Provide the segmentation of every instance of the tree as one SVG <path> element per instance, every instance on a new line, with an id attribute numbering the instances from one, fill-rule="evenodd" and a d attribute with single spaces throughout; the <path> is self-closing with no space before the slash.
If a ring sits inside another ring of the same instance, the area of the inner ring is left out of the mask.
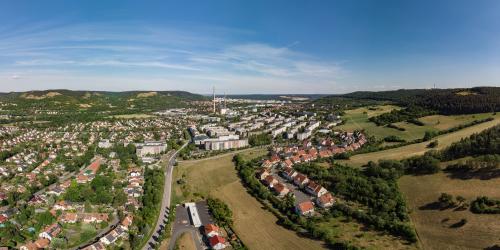
<path id="1" fill-rule="evenodd" d="M 452 207 L 456 205 L 453 199 L 453 196 L 450 194 L 445 193 L 441 193 L 440 197 L 438 199 L 439 202 L 441 203 L 442 207 Z"/>

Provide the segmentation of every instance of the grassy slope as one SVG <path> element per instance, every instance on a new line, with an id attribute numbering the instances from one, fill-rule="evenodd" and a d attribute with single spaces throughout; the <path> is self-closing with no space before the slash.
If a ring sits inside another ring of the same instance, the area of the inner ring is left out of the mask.
<path id="1" fill-rule="evenodd" d="M 500 184 L 500 179 L 483 180 L 473 179 L 468 180 L 454 179 L 449 178 L 445 173 L 438 173 L 438 174 L 422 176 L 405 176 L 400 179 L 399 183 L 400 187 L 407 199 L 409 208 L 413 211 L 410 215 L 419 235 L 420 241 L 424 249 L 480 249 L 488 247 L 498 243 L 500 232 L 500 215 L 486 215 L 472 214 L 469 210 L 461 211 L 455 211 L 452 209 L 443 210 L 419 209 L 421 207 L 436 201 L 441 193 L 444 192 L 454 195 L 460 195 L 466 198 L 468 202 L 480 195 L 485 195 L 493 198 L 500 199 L 500 192 L 497 191 Z M 450 228 L 450 225 L 459 221 L 464 218 L 468 220 L 467 224 L 460 228 Z"/>
<path id="2" fill-rule="evenodd" d="M 378 126 L 374 123 L 368 120 L 370 117 L 377 116 L 381 114 L 389 112 L 394 109 L 399 109 L 399 107 L 391 105 L 385 105 L 383 106 L 376 106 L 377 110 L 370 110 L 367 108 L 360 108 L 346 111 L 346 115 L 343 117 L 346 119 L 346 123 L 336 128 L 348 131 L 359 130 L 364 129 L 369 136 L 374 136 L 378 139 L 382 139 L 387 136 L 391 135 L 395 135 L 406 140 L 412 140 L 422 138 L 426 130 L 436 130 L 429 126 L 419 126 L 412 124 L 402 123 L 397 125 L 404 127 L 408 130 L 406 131 L 399 131 L 399 130 L 382 126 Z"/>
<path id="3" fill-rule="evenodd" d="M 370 161 L 377 161 L 380 159 L 401 159 L 412 156 L 424 154 L 428 150 L 427 146 L 429 142 L 423 142 L 421 143 L 413 144 L 397 148 L 364 154 L 361 154 L 353 156 L 348 160 L 340 162 L 351 164 L 349 165 L 359 166 Z M 436 137 L 435 140 L 438 140 L 439 144 L 435 149 L 441 149 L 448 146 L 454 142 L 458 141 L 462 138 L 470 136 L 471 134 L 480 132 L 486 129 L 494 126 L 500 123 L 500 115 L 497 114 L 493 121 L 486 122 L 451 133 Z"/>
<path id="4" fill-rule="evenodd" d="M 188 189 L 190 193 L 183 192 L 177 184 L 173 185 L 177 201 L 185 199 L 200 199 L 192 193 L 197 192 L 205 196 L 210 195 L 217 197 L 225 201 L 229 205 L 233 212 L 234 222 L 234 228 L 245 244 L 251 249 L 322 249 L 322 243 L 321 242 L 299 237 L 295 232 L 286 229 L 276 224 L 277 218 L 271 213 L 263 209 L 261 204 L 247 192 L 240 182 L 231 160 L 234 153 L 220 157 L 216 157 L 200 161 L 189 161 L 181 162 L 175 171 L 176 180 L 184 174 L 186 176 Z M 265 149 L 248 150 L 244 153 L 247 159 L 253 158 L 263 155 L 267 153 Z"/>

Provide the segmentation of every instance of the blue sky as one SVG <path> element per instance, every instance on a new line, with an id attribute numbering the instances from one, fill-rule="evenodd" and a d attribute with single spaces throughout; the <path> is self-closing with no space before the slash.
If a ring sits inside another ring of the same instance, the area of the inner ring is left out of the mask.
<path id="1" fill-rule="evenodd" d="M 23 1 L 0 1 L 0 91 L 17 91 L 62 88 L 84 90 L 183 90 L 199 93 L 209 93 L 212 86 L 229 94 L 262 93 L 342 93 L 360 90 L 380 90 L 404 88 L 427 88 L 435 84 L 440 87 L 500 86 L 500 1 L 451 1 L 404 1 L 366 0 L 332 1 L 132 1 Z"/>

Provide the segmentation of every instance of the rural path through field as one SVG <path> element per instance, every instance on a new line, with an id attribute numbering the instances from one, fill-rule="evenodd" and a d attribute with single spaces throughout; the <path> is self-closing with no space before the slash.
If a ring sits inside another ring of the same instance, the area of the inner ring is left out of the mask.
<path id="1" fill-rule="evenodd" d="M 397 160 L 409 157 L 423 154 L 429 150 L 427 147 L 429 141 L 425 142 L 407 145 L 407 146 L 370 153 L 354 155 L 348 160 L 343 160 L 338 162 L 349 164 L 355 166 L 360 166 L 370 161 L 377 161 L 381 159 L 392 159 Z M 494 120 L 482 123 L 450 133 L 436 137 L 431 141 L 437 140 L 439 144 L 435 149 L 442 149 L 463 138 L 469 137 L 471 135 L 500 124 L 500 116 L 495 116 Z"/>

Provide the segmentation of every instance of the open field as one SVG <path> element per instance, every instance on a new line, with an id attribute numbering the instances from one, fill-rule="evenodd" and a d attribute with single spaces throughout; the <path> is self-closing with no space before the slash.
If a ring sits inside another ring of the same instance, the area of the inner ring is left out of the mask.
<path id="1" fill-rule="evenodd" d="M 369 161 L 377 161 L 381 159 L 401 159 L 417 155 L 421 155 L 430 149 L 427 146 L 429 142 L 421 142 L 423 143 L 412 144 L 397 148 L 352 156 L 349 160 L 341 160 L 339 162 L 357 166 L 363 165 Z M 439 145 L 435 149 L 442 149 L 461 139 L 469 136 L 474 133 L 477 133 L 494 126 L 500 123 L 500 117 L 497 113 L 494 120 L 476 125 L 451 133 L 439 136 L 433 139 L 438 141 Z"/>
<path id="2" fill-rule="evenodd" d="M 319 224 L 320 228 L 327 231 L 337 239 L 351 242 L 352 244 L 364 249 L 417 249 L 415 244 L 413 245 L 408 245 L 404 243 L 399 239 L 393 236 L 370 230 L 356 222 L 348 220 L 344 217 L 339 217 L 337 218 L 333 218 L 327 222 Z"/>
<path id="3" fill-rule="evenodd" d="M 437 131 L 447 129 L 471 122 L 475 120 L 484 119 L 493 115 L 490 113 L 446 116 L 442 115 L 435 115 L 418 118 L 426 125 L 420 126 L 406 122 L 401 122 L 395 123 L 395 125 L 406 129 L 406 131 L 401 131 L 383 126 L 378 126 L 374 123 L 367 120 L 371 117 L 386 113 L 399 108 L 399 107 L 391 105 L 375 106 L 375 111 L 365 107 L 346 111 L 346 115 L 343 117 L 347 120 L 345 124 L 337 127 L 336 128 L 348 131 L 359 130 L 364 129 L 369 136 L 374 136 L 378 139 L 382 139 L 387 136 L 394 135 L 409 141 L 422 138 L 426 131 Z"/>
<path id="4" fill-rule="evenodd" d="M 120 119 L 144 119 L 148 118 L 155 117 L 154 115 L 142 114 L 128 114 L 124 115 L 116 115 L 112 116 L 113 118 Z"/>
<path id="5" fill-rule="evenodd" d="M 447 129 L 476 120 L 484 119 L 492 116 L 492 113 L 483 113 L 479 114 L 459 115 L 448 116 L 440 115 L 435 115 L 423 117 L 418 119 L 419 120 L 428 126 L 432 126 L 434 128 L 438 130 L 443 130 Z"/>
<path id="6" fill-rule="evenodd" d="M 187 232 L 181 235 L 177 241 L 176 244 L 180 250 L 196 250 L 196 247 L 194 243 L 194 240 L 191 233 Z"/>
<path id="7" fill-rule="evenodd" d="M 295 232 L 288 230 L 277 224 L 277 218 L 271 213 L 262 208 L 262 204 L 248 193 L 241 184 L 231 160 L 234 153 L 223 155 L 207 159 L 181 162 L 175 171 L 176 180 L 181 178 L 185 181 L 185 185 L 174 184 L 175 199 L 179 201 L 186 200 L 196 200 L 210 195 L 221 199 L 229 205 L 233 212 L 234 228 L 245 244 L 251 249 L 318 249 L 323 248 L 322 242 L 300 237 Z M 333 219 L 328 223 L 321 225 L 329 230 L 335 230 L 337 239 L 349 241 L 359 246 L 375 249 L 386 246 L 392 249 L 411 249 L 415 246 L 408 246 L 402 241 L 394 237 L 381 233 L 366 229 L 360 223 L 342 221 L 338 219 Z M 245 159 L 252 159 L 267 153 L 266 149 L 251 149 L 240 152 Z"/>
<path id="8" fill-rule="evenodd" d="M 389 135 L 396 135 L 407 140 L 412 140 L 413 138 L 408 134 L 398 130 L 381 126 L 378 126 L 374 123 L 367 120 L 371 117 L 375 116 L 392 111 L 394 109 L 399 109 L 399 107 L 391 105 L 385 105 L 381 106 L 375 106 L 376 110 L 371 110 L 365 107 L 346 111 L 346 113 L 343 117 L 346 121 L 346 123 L 335 128 L 348 131 L 360 130 L 364 129 L 370 136 L 374 136 L 381 139 Z"/>
<path id="9" fill-rule="evenodd" d="M 495 244 L 500 244 L 500 215 L 473 214 L 469 210 L 459 211 L 455 211 L 451 209 L 442 210 L 422 207 L 436 201 L 441 193 L 445 192 L 454 196 L 460 195 L 466 198 L 468 202 L 474 199 L 478 196 L 483 195 L 498 199 L 500 199 L 500 193 L 498 188 L 500 185 L 500 179 L 483 180 L 473 179 L 468 180 L 454 179 L 449 178 L 446 173 L 438 173 L 438 174 L 422 176 L 403 176 L 399 181 L 400 190 L 405 194 L 408 205 L 411 211 L 410 215 L 418 233 L 421 244 L 424 249 L 481 249 L 492 246 Z M 466 219 L 467 223 L 463 227 L 454 228 L 450 226 L 462 219 Z"/>
<path id="10" fill-rule="evenodd" d="M 183 189 L 177 183 L 173 186 L 177 201 L 183 200 L 198 199 L 200 195 L 206 196 L 211 195 L 221 199 L 229 205 L 233 212 L 234 224 L 234 229 L 243 242 L 251 249 L 322 249 L 322 242 L 300 237 L 294 232 L 286 229 L 276 224 L 277 218 L 271 213 L 263 209 L 261 204 L 247 192 L 240 182 L 233 164 L 231 160 L 234 154 L 239 152 L 235 152 L 228 155 L 206 159 L 202 161 L 186 161 L 181 163 L 175 169 L 175 179 L 185 176 L 186 185 Z M 246 150 L 243 154 L 247 159 L 263 155 L 268 152 L 264 149 Z"/>

